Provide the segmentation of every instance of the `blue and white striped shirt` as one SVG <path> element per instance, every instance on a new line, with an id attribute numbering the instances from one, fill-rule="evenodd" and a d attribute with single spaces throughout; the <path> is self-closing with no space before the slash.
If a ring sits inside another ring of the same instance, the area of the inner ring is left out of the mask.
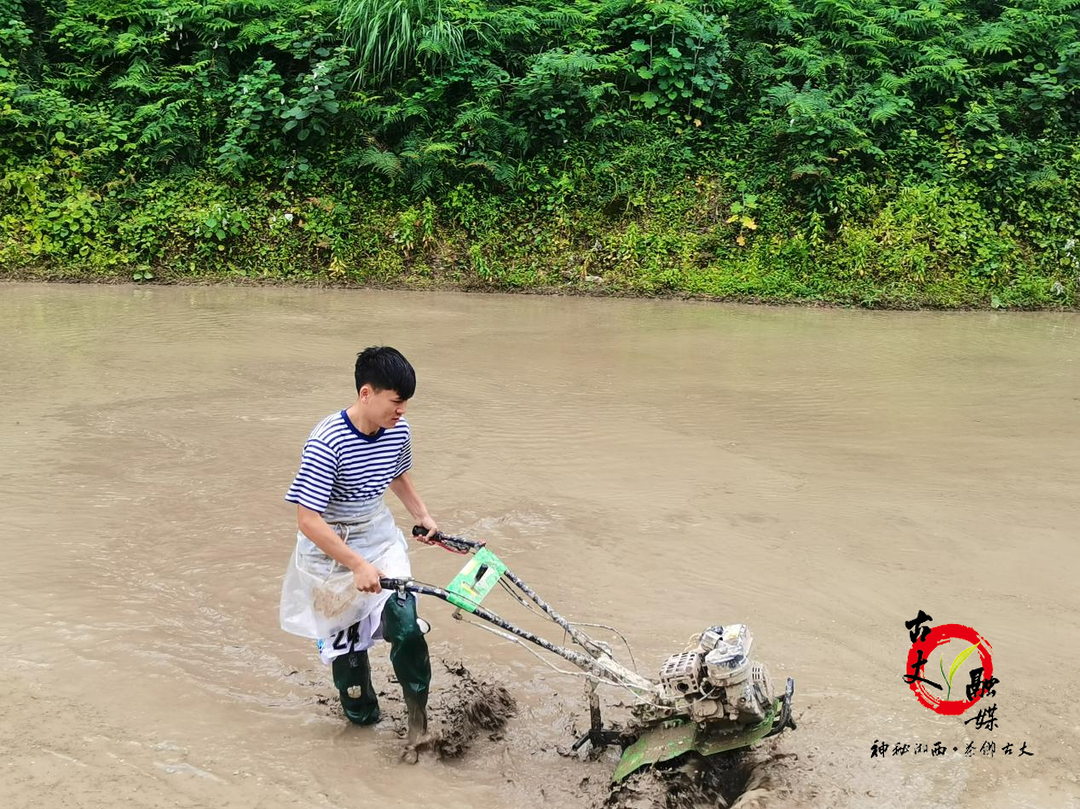
<path id="1" fill-rule="evenodd" d="M 373 436 L 365 435 L 355 427 L 344 410 L 324 418 L 313 430 L 304 446 L 300 468 L 285 497 L 286 501 L 323 513 L 331 503 L 350 503 L 378 498 L 385 492 L 392 480 L 410 469 L 412 464 L 410 428 L 404 417 L 390 430 L 381 429 Z"/>

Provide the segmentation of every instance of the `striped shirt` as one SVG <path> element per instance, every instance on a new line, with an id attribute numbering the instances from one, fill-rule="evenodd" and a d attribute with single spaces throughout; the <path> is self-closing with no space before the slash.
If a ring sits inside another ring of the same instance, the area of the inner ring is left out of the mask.
<path id="1" fill-rule="evenodd" d="M 412 464 L 410 427 L 403 417 L 389 430 L 380 429 L 374 436 L 365 435 L 354 426 L 343 409 L 323 419 L 311 433 L 303 449 L 300 468 L 285 497 L 286 501 L 298 504 L 320 513 L 325 512 L 330 504 L 354 503 L 380 497 L 385 492 L 392 480 L 410 469 Z"/>

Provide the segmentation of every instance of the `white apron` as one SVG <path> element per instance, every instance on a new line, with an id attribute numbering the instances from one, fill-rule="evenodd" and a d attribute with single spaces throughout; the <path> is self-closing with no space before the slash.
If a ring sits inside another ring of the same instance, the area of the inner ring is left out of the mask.
<path id="1" fill-rule="evenodd" d="M 283 630 L 301 636 L 324 641 L 333 638 L 358 622 L 377 625 L 377 619 L 390 592 L 364 593 L 355 588 L 352 571 L 331 559 L 298 530 L 296 546 L 283 580 L 280 605 L 280 624 Z M 400 578 L 411 576 L 406 540 L 381 497 L 354 503 L 331 503 L 322 515 L 348 546 L 381 571 L 385 577 Z M 376 620 L 365 621 L 369 616 Z"/>

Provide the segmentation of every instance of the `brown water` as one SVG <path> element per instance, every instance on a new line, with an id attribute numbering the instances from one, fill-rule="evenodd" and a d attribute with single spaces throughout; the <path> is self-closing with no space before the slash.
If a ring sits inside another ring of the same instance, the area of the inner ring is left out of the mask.
<path id="1" fill-rule="evenodd" d="M 460 761 L 398 764 L 398 706 L 388 685 L 388 720 L 372 730 L 347 726 L 333 710 L 333 688 L 310 643 L 279 631 L 276 612 L 279 583 L 293 540 L 293 511 L 282 499 L 307 433 L 322 416 L 351 402 L 351 364 L 358 349 L 381 342 L 400 347 L 416 366 L 420 383 L 409 413 L 416 444 L 415 481 L 443 529 L 486 540 L 541 593 L 574 617 L 621 626 L 646 673 L 708 624 L 745 619 L 775 680 L 795 676 L 798 731 L 766 744 L 762 806 L 1078 806 L 1080 643 L 1077 529 L 1080 507 L 1080 317 L 1071 314 L 885 313 L 734 307 L 690 303 L 345 291 L 0 285 L 0 526 L 0 804 L 6 807 L 181 806 L 587 806 L 604 795 L 612 761 L 582 762 L 558 755 L 584 725 L 580 681 L 551 672 L 525 651 L 451 619 L 446 605 L 425 601 L 433 652 L 507 685 L 520 707 L 500 738 L 480 738 Z M 992 731 L 923 709 L 900 679 L 909 642 L 903 624 L 921 608 L 939 623 L 971 624 L 993 644 L 999 725 Z M 462 560 L 435 548 L 415 548 L 413 573 L 426 581 L 447 582 Z M 877 741 L 946 744 L 948 755 L 869 758 Z M 968 740 L 997 742 L 995 757 L 961 755 Z M 434 698 L 454 684 L 439 666 Z M 378 676 L 385 685 L 385 655 L 377 649 Z"/>

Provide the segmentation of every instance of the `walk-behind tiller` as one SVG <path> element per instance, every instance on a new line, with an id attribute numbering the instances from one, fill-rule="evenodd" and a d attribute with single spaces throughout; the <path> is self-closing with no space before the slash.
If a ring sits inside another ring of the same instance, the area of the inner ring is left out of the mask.
<path id="1" fill-rule="evenodd" d="M 646 678 L 615 660 L 609 644 L 591 638 L 580 627 L 599 627 L 616 633 L 630 649 L 620 632 L 604 625 L 572 622 L 560 616 L 482 543 L 438 533 L 433 543 L 456 553 L 472 556 L 446 589 L 408 579 L 381 578 L 381 587 L 403 594 L 410 592 L 434 596 L 455 606 L 454 618 L 465 619 L 462 610 L 499 628 L 477 625 L 515 642 L 527 641 L 574 664 L 585 674 L 591 729 L 574 744 L 575 751 L 587 744 L 598 750 L 614 742 L 626 746 L 613 777 L 617 783 L 642 766 L 667 761 L 694 750 L 704 757 L 751 746 L 794 725 L 791 706 L 795 681 L 788 677 L 782 696 L 774 696 L 766 667 L 750 658 L 753 637 L 745 625 L 710 626 L 692 639 L 689 648 L 669 656 L 661 667 L 658 680 Z M 518 627 L 480 605 L 482 600 L 499 584 L 526 608 L 537 612 L 530 602 L 564 631 L 584 653 L 560 646 Z M 629 690 L 635 698 L 632 727 L 620 731 L 603 729 L 597 688 L 601 683 Z M 425 535 L 426 530 L 416 525 L 413 536 Z"/>

